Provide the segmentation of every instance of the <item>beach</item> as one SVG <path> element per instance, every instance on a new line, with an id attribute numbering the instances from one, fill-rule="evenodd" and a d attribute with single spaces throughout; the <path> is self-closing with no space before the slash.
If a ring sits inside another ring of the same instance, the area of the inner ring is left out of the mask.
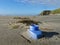
<path id="1" fill-rule="evenodd" d="M 23 17 L 29 17 L 29 18 L 37 21 L 41 21 L 42 23 L 43 24 L 39 24 L 39 26 L 43 32 L 44 31 L 46 34 L 47 32 L 46 36 L 44 37 L 43 37 L 35 42 L 31 41 L 33 42 L 30 43 L 26 40 L 23 38 L 22 38 L 20 34 L 28 29 L 25 27 L 29 27 L 24 25 L 25 24 L 20 24 L 20 27 L 16 29 L 11 29 L 11 26 L 9 25 L 12 21 L 13 24 L 16 20 L 20 20 L 18 19 L 14 19 L 12 18 L 16 16 L 0 16 L 0 45 L 60 45 L 60 15 L 50 15 L 48 16 L 20 16 Z M 46 29 L 45 30 L 41 28 L 49 28 L 48 30 Z M 49 36 L 47 34 L 49 33 L 49 35 L 51 34 L 51 36 Z M 21 27 L 22 26 L 24 27 Z"/>

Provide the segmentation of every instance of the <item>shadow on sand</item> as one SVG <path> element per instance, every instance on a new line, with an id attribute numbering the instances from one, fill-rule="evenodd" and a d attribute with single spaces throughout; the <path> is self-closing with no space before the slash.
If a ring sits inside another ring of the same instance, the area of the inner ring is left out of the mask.
<path id="1" fill-rule="evenodd" d="M 43 37 L 46 38 L 50 38 L 54 36 L 55 35 L 59 35 L 59 33 L 57 32 L 47 32 L 43 31 L 42 33 L 43 33 L 42 39 Z"/>

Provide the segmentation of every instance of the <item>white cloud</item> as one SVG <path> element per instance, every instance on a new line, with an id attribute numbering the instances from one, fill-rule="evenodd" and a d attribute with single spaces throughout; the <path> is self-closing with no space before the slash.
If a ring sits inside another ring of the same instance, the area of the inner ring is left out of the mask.
<path id="1" fill-rule="evenodd" d="M 51 5 L 59 5 L 60 4 L 60 0 L 16 0 L 14 1 L 24 3 L 35 4 L 40 4 Z"/>

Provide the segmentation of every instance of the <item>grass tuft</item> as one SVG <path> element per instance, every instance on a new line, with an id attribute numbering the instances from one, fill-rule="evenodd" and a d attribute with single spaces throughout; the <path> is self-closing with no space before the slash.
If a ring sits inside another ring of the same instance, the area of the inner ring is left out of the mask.
<path id="1" fill-rule="evenodd" d="M 16 24 L 11 24 L 12 29 L 15 29 L 19 28 L 20 25 Z"/>

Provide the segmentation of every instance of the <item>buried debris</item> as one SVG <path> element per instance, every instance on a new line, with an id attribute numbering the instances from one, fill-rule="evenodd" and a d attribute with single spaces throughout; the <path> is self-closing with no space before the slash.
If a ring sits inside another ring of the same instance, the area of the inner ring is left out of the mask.
<path id="1" fill-rule="evenodd" d="M 19 20 L 15 23 L 22 23 L 28 25 L 34 24 L 43 23 L 39 21 L 35 21 L 30 19 L 21 19 L 23 20 Z"/>
<path id="2" fill-rule="evenodd" d="M 19 20 L 15 22 L 17 23 L 22 23 L 27 25 L 31 25 L 32 23 L 35 24 L 42 23 L 42 22 L 34 20 L 29 19 L 31 18 L 23 17 L 15 17 L 12 19 L 19 19 Z"/>

